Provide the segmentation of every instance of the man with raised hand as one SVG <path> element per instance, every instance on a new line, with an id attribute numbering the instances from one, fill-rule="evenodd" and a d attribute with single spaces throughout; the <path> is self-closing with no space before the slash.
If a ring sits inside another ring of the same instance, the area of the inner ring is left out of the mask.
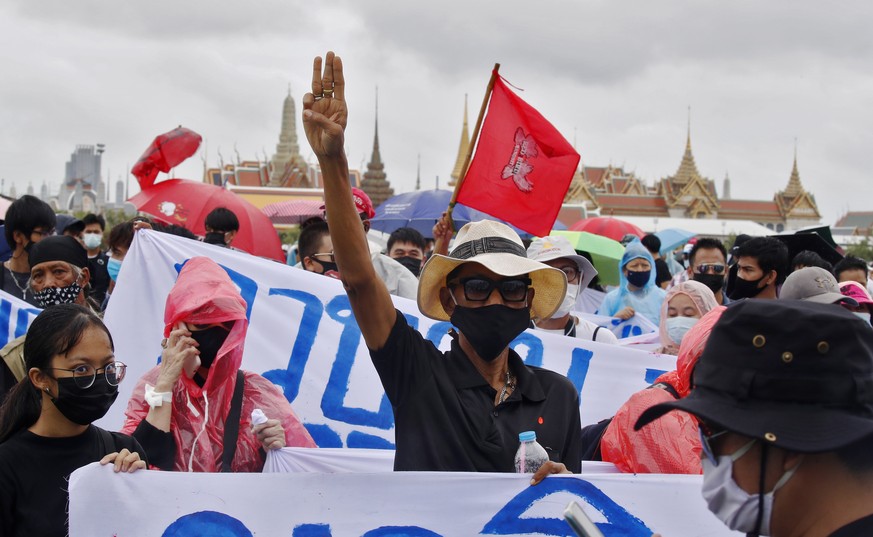
<path id="1" fill-rule="evenodd" d="M 417 301 L 424 316 L 449 321 L 458 328 L 449 351 L 444 353 L 422 337 L 394 307 L 387 289 L 373 269 L 364 232 L 351 195 L 347 160 L 343 147 L 347 116 L 342 61 L 329 51 L 323 65 L 321 56 L 314 60 L 312 91 L 304 96 L 303 128 L 321 167 L 335 259 L 357 321 L 394 412 L 396 441 L 395 470 L 512 472 L 519 433 L 532 429 L 551 458 L 531 478 L 534 484 L 549 474 L 581 470 L 579 399 L 575 389 L 566 377 L 550 371 L 525 365 L 508 344 L 527 327 L 531 319 L 549 318 L 565 296 L 566 278 L 561 271 L 528 259 L 519 236 L 504 224 L 488 221 L 468 224 L 459 231 L 454 250 L 447 256 L 435 254 L 422 269 Z"/>

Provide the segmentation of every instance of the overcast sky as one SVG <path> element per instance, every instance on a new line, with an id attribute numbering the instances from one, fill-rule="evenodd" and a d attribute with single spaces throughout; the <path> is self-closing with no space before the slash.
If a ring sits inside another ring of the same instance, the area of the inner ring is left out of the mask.
<path id="1" fill-rule="evenodd" d="M 0 176 L 23 193 L 30 181 L 37 190 L 45 179 L 55 192 L 63 179 L 64 165 L 77 144 L 105 143 L 104 172 L 115 183 L 137 159 L 155 135 L 181 124 L 201 134 L 206 142 L 198 155 L 176 170 L 176 176 L 201 179 L 203 158 L 217 166 L 219 149 L 228 161 L 236 149 L 243 160 L 274 154 L 288 84 L 298 103 L 309 86 L 312 57 L 331 48 L 344 58 L 350 114 L 346 148 L 353 168 L 369 161 L 373 139 L 375 86 L 379 86 L 379 136 L 386 173 L 396 192 L 413 190 L 420 154 L 422 185 L 431 188 L 437 175 L 444 187 L 457 155 L 465 93 L 469 95 L 471 128 L 494 62 L 501 62 L 501 73 L 577 147 L 586 166 L 622 165 L 650 183 L 676 171 L 684 151 L 687 110 L 690 105 L 693 150 L 700 172 L 721 186 L 726 173 L 730 174 L 733 198 L 769 199 L 788 183 L 796 139 L 802 184 L 815 195 L 825 222 L 832 224 L 844 210 L 873 210 L 869 184 L 873 129 L 873 2 L 859 0 L 836 3 L 816 1 L 526 1 L 296 1 L 158 0 L 109 3 L 95 0 L 6 0 L 0 4 Z M 298 118 L 302 155 L 311 158 Z"/>

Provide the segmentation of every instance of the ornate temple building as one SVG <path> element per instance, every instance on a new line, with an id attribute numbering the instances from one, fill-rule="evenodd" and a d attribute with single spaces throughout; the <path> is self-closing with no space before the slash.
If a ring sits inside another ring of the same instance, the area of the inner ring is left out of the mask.
<path id="1" fill-rule="evenodd" d="M 367 170 L 363 175 L 363 179 L 361 182 L 361 188 L 370 198 L 376 208 L 383 202 L 394 195 L 394 191 L 387 179 L 379 148 L 378 129 L 378 92 L 377 92 L 375 125 L 373 149 L 370 161 L 367 165 Z"/>
<path id="2" fill-rule="evenodd" d="M 803 188 L 798 171 L 796 154 L 786 189 L 776 193 L 771 200 L 751 200 L 735 199 L 730 196 L 730 179 L 726 176 L 723 184 L 722 197 L 718 195 L 714 181 L 700 174 L 693 156 L 689 129 L 684 155 L 675 174 L 660 179 L 651 186 L 621 167 L 583 167 L 575 176 L 565 197 L 565 204 L 583 204 L 589 212 L 607 216 L 647 216 L 663 218 L 675 218 L 745 220 L 756 222 L 778 232 L 797 229 L 819 223 L 821 218 L 813 195 Z M 574 222 L 563 222 L 569 225 Z"/>

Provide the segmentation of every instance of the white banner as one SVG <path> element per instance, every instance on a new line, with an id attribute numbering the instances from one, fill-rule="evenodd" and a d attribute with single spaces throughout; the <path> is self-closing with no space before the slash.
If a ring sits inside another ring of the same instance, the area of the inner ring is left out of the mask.
<path id="1" fill-rule="evenodd" d="M 148 230 L 138 232 L 123 265 L 105 317 L 116 344 L 116 358 L 130 366 L 118 400 L 100 425 L 116 431 L 123 423 L 123 412 L 136 380 L 156 363 L 160 356 L 165 300 L 184 261 L 195 256 L 209 256 L 225 268 L 247 302 L 250 322 L 242 368 L 260 373 L 280 387 L 320 447 L 393 448 L 393 414 L 350 309 L 347 297 L 339 281 L 250 255 Z M 648 386 L 661 372 L 675 368 L 674 357 L 527 330 L 512 343 L 527 364 L 545 367 L 566 375 L 580 391 L 582 424 L 590 424 L 613 415 L 631 394 Z M 448 323 L 423 318 L 414 302 L 394 296 L 394 304 L 419 331 L 443 349 L 449 347 Z"/>
<path id="2" fill-rule="evenodd" d="M 310 537 L 352 536 L 371 537 L 421 537 L 495 535 L 573 536 L 561 515 L 568 502 L 576 500 L 607 537 L 650 537 L 654 531 L 669 537 L 735 536 L 709 512 L 700 494 L 701 476 L 608 474 L 552 476 L 535 486 L 529 486 L 529 475 L 510 474 L 397 472 L 370 474 L 345 473 L 329 474 L 224 474 L 141 471 L 131 474 L 115 474 L 110 467 L 93 463 L 74 472 L 70 480 L 70 537 L 114 537 L 143 536 L 190 537 L 206 535 L 234 537 L 269 536 Z"/>
<path id="3" fill-rule="evenodd" d="M 394 450 L 374 449 L 320 448 L 318 449 L 291 447 L 268 451 L 263 472 L 269 473 L 280 472 L 353 473 L 393 472 Z M 605 473 L 621 473 L 613 463 L 596 461 L 582 461 L 582 474 Z"/>
<path id="4" fill-rule="evenodd" d="M 0 349 L 10 341 L 25 334 L 31 322 L 42 310 L 32 305 L 3 291 L 0 291 Z"/>

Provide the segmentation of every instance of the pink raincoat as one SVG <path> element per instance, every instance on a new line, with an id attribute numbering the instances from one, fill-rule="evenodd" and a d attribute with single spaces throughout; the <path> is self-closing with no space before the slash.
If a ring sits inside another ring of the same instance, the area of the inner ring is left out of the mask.
<path id="1" fill-rule="evenodd" d="M 213 261 L 205 257 L 194 257 L 185 264 L 166 301 L 164 334 L 166 338 L 178 321 L 205 324 L 233 321 L 233 326 L 217 355 L 202 388 L 183 373 L 173 388 L 171 430 L 176 444 L 174 470 L 202 472 L 218 472 L 221 467 L 224 427 L 241 363 L 248 322 L 246 318 L 246 304 L 225 271 Z M 260 451 L 261 445 L 251 429 L 251 412 L 259 407 L 268 418 L 280 420 L 284 429 L 287 446 L 316 447 L 311 437 L 297 417 L 281 391 L 273 384 L 258 374 L 244 371 L 245 380 L 236 453 L 232 463 L 232 472 L 257 472 L 263 470 L 264 460 Z M 145 383 L 155 386 L 160 369 L 159 364 L 140 379 L 128 404 L 123 432 L 130 435 L 148 414 L 149 407 L 144 398 Z"/>
<path id="2" fill-rule="evenodd" d="M 673 395 L 666 390 L 655 387 L 642 390 L 633 395 L 618 411 L 604 433 L 600 446 L 603 461 L 612 462 L 623 472 L 640 473 L 699 474 L 703 471 L 700 462 L 701 449 L 697 421 L 692 415 L 684 412 L 672 411 L 635 432 L 634 425 L 643 411 L 656 404 L 674 400 Z M 655 382 L 671 385 L 684 398 L 691 391 L 691 374 L 702 352 L 713 327 L 726 307 L 718 306 L 702 317 L 686 334 L 680 347 L 676 370 L 662 374 Z"/>

